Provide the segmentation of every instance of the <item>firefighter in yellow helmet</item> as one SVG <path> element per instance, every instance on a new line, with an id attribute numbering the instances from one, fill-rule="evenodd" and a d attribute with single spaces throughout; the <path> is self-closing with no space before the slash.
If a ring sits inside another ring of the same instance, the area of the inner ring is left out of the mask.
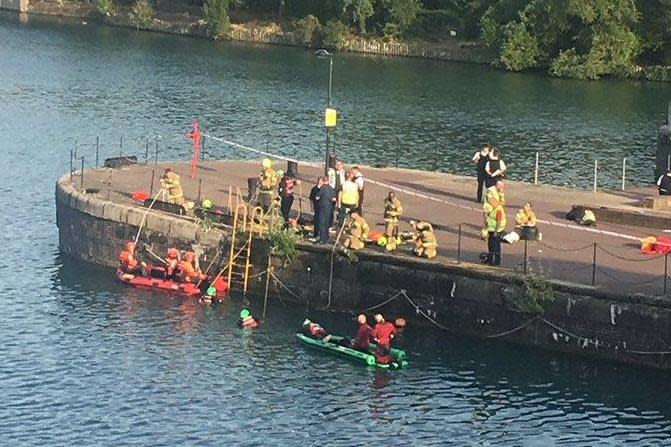
<path id="1" fill-rule="evenodd" d="M 261 163 L 262 169 L 258 177 L 258 194 L 257 205 L 262 207 L 265 213 L 270 209 L 274 199 L 277 183 L 278 181 L 276 172 L 272 167 L 272 163 L 270 159 L 264 158 Z"/>
<path id="2" fill-rule="evenodd" d="M 350 214 L 346 229 L 347 235 L 344 245 L 347 249 L 358 250 L 364 248 L 364 240 L 368 238 L 369 226 L 363 217 L 359 215 L 357 211 L 352 211 Z"/>
<path id="3" fill-rule="evenodd" d="M 169 168 L 166 168 L 160 180 L 161 186 L 167 192 L 168 196 L 168 202 L 180 205 L 183 205 L 185 202 L 181 185 L 180 177 Z"/>
<path id="4" fill-rule="evenodd" d="M 385 247 L 387 251 L 391 252 L 396 250 L 396 240 L 398 233 L 398 221 L 403 212 L 402 204 L 393 191 L 390 191 L 384 202 L 385 240 L 386 238 L 386 243 Z"/>
<path id="5" fill-rule="evenodd" d="M 437 255 L 437 243 L 433 228 L 430 223 L 422 221 L 416 222 L 411 220 L 410 224 L 415 231 L 415 246 L 413 253 L 417 256 L 421 257 L 432 258 Z"/>

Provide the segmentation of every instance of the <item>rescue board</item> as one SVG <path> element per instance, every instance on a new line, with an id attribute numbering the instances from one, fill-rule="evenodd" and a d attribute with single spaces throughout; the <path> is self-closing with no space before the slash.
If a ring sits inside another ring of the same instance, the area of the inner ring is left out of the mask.
<path id="1" fill-rule="evenodd" d="M 201 290 L 194 284 L 189 282 L 181 283 L 176 281 L 150 277 L 146 276 L 129 274 L 124 272 L 120 269 L 117 269 L 117 276 L 120 281 L 135 287 L 146 288 L 175 293 L 194 298 L 202 295 Z M 219 278 L 216 285 L 213 284 L 217 290 L 216 297 L 224 297 L 228 291 L 228 284 L 221 278 Z"/>
<path id="2" fill-rule="evenodd" d="M 374 354 L 365 353 L 351 348 L 341 346 L 337 343 L 344 339 L 344 337 L 338 336 L 331 336 L 329 343 L 322 340 L 312 338 L 300 333 L 296 333 L 297 338 L 310 347 L 316 348 L 328 353 L 343 356 L 363 363 L 368 366 L 387 369 L 399 369 L 408 367 L 409 363 L 406 359 L 406 355 L 405 351 L 397 349 L 391 349 L 391 355 L 395 360 L 388 364 L 383 364 L 377 363 Z M 377 347 L 373 344 L 370 345 L 372 352 Z"/>

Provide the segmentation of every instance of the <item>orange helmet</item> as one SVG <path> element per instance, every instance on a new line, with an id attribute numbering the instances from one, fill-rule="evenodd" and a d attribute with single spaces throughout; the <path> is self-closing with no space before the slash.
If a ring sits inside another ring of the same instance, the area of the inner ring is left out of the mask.
<path id="1" fill-rule="evenodd" d="M 168 249 L 167 256 L 171 259 L 175 259 L 179 258 L 179 251 L 178 249 L 173 247 L 173 248 Z"/>

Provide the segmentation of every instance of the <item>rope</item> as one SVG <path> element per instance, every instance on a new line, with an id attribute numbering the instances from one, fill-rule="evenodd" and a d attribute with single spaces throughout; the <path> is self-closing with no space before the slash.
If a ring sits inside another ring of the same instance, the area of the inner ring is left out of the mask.
<path id="1" fill-rule="evenodd" d="M 371 307 L 361 310 L 360 313 L 365 313 L 375 309 L 379 308 L 401 296 L 402 292 L 398 292 L 390 298 L 386 300 L 381 303 Z"/>
<path id="2" fill-rule="evenodd" d="M 165 260 L 161 257 L 155 254 L 149 247 L 145 246 L 144 247 L 144 248 L 149 254 L 153 256 L 158 260 L 165 264 L 167 264 Z"/>
<path id="3" fill-rule="evenodd" d="M 417 313 L 421 315 L 438 327 L 446 331 L 449 331 L 449 328 L 439 323 L 434 319 L 427 314 L 417 305 L 408 297 L 405 290 L 401 290 L 400 294 L 401 293 L 415 309 Z"/>
<path id="4" fill-rule="evenodd" d="M 597 244 L 597 248 L 607 254 L 617 259 L 618 259 L 630 262 L 647 262 L 662 258 L 666 256 L 665 254 L 659 255 L 653 257 L 643 258 L 630 258 L 621 256 L 613 253 L 598 245 Z"/>
<path id="5" fill-rule="evenodd" d="M 563 252 L 576 252 L 584 250 L 589 248 L 593 248 L 593 244 L 589 244 L 581 247 L 575 248 L 566 248 L 556 247 L 541 241 L 536 241 L 537 244 L 549 249 L 558 251 Z"/>
<path id="6" fill-rule="evenodd" d="M 522 325 L 508 331 L 503 332 L 498 334 L 490 335 L 489 335 L 484 338 L 497 338 L 512 334 L 526 327 L 533 322 L 538 320 L 538 316 L 532 318 Z"/>
<path id="7" fill-rule="evenodd" d="M 159 190 L 147 209 L 146 209 L 144 213 L 136 236 L 134 240 L 135 245 L 138 241 L 143 227 L 146 221 L 146 218 L 148 213 L 151 209 L 158 198 L 159 196 L 163 191 L 164 190 L 160 189 Z"/>
<path id="8" fill-rule="evenodd" d="M 285 285 L 283 283 L 274 273 L 270 272 L 268 272 L 269 274 L 275 281 L 278 284 L 286 291 L 292 296 L 298 299 L 302 302 L 304 301 L 303 297 L 302 297 L 298 295 L 292 291 Z"/>

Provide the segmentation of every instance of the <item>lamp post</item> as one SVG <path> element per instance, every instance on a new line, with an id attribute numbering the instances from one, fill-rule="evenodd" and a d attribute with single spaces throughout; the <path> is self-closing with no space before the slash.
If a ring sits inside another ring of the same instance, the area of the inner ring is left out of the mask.
<path id="1" fill-rule="evenodd" d="M 332 132 L 336 126 L 337 118 L 337 114 L 336 110 L 332 108 L 332 96 L 333 62 L 333 54 L 325 49 L 319 49 L 314 54 L 319 58 L 329 58 L 329 70 L 328 93 L 328 97 L 327 106 L 325 110 L 324 120 L 326 129 L 326 146 L 324 164 L 324 169 L 325 175 L 328 175 L 328 169 L 334 167 L 335 159 L 335 150 Z"/>

